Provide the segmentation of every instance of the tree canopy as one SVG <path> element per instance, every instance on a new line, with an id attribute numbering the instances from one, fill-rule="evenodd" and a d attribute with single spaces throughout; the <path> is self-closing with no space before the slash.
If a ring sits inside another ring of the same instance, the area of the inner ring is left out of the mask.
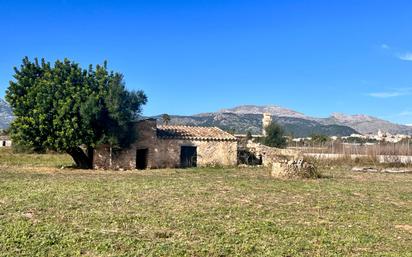
<path id="1" fill-rule="evenodd" d="M 162 120 L 164 125 L 168 125 L 171 120 L 171 119 L 170 115 L 169 115 L 165 113 L 165 114 L 162 115 Z"/>
<path id="2" fill-rule="evenodd" d="M 92 164 L 92 148 L 99 144 L 108 144 L 112 146 L 126 146 L 132 142 L 134 133 L 129 133 L 132 128 L 131 122 L 142 112 L 142 106 L 148 101 L 143 91 L 128 91 L 125 86 L 123 75 L 117 72 L 108 71 L 106 62 L 102 65 L 90 66 L 86 69 L 81 68 L 80 65 L 67 59 L 63 61 L 58 60 L 52 65 L 43 59 L 39 63 L 38 59 L 31 61 L 25 56 L 20 67 L 15 69 L 14 80 L 10 84 L 6 92 L 6 99 L 12 107 L 16 119 L 11 123 L 11 137 L 15 143 L 29 147 L 35 151 L 53 150 L 66 152 L 72 156 L 77 166 L 84 168 L 90 168 Z M 89 149 L 85 153 L 84 149 Z"/>
<path id="3" fill-rule="evenodd" d="M 253 137 L 251 131 L 249 131 L 251 130 L 247 131 L 246 136 L 246 140 L 251 140 Z"/>
<path id="4" fill-rule="evenodd" d="M 322 134 L 313 134 L 310 136 L 312 141 L 315 143 L 323 144 L 330 140 L 331 139 L 327 136 Z"/>
<path id="5" fill-rule="evenodd" d="M 287 141 L 283 134 L 285 134 L 283 129 L 281 126 L 274 122 L 273 121 L 270 125 L 265 128 L 266 133 L 266 137 L 263 140 L 263 144 L 268 146 L 280 148 L 285 148 L 287 144 Z"/>

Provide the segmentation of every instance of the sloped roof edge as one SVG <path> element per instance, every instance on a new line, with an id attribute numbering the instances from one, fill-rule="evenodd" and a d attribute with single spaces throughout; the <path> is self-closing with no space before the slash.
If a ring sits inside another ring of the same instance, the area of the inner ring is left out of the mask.
<path id="1" fill-rule="evenodd" d="M 226 132 L 219 128 L 215 127 L 188 126 L 180 125 L 157 125 L 157 137 L 161 139 L 179 139 L 194 140 L 217 141 L 237 141 L 236 137 Z"/>

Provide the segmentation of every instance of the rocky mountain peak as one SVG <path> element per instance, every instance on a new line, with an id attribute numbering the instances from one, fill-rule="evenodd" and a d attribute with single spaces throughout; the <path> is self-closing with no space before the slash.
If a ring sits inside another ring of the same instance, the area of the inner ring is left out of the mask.
<path id="1" fill-rule="evenodd" d="M 254 105 L 242 105 L 240 106 L 239 106 L 227 109 L 223 109 L 218 112 L 221 113 L 226 113 L 247 114 L 258 114 L 269 113 L 275 116 L 282 117 L 308 118 L 307 116 L 302 113 L 275 105 L 266 105 L 262 106 Z"/>
<path id="2" fill-rule="evenodd" d="M 349 115 L 341 113 L 332 113 L 331 116 L 331 118 L 333 118 L 341 122 L 361 122 L 378 120 L 378 119 L 371 116 L 361 114 Z"/>

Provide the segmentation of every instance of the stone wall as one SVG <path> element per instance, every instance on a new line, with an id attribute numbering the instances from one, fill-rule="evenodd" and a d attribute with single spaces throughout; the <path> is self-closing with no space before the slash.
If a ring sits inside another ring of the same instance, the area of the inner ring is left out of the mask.
<path id="1" fill-rule="evenodd" d="M 152 167 L 158 168 L 173 167 L 180 167 L 180 154 L 181 146 L 195 146 L 197 149 L 197 164 L 199 167 L 204 166 L 233 166 L 237 164 L 237 142 L 233 141 L 213 141 L 187 140 L 165 139 L 158 139 L 153 155 L 154 161 L 157 165 Z"/>
<path id="2" fill-rule="evenodd" d="M 93 158 L 93 168 L 96 169 L 107 169 L 111 167 L 111 151 L 109 146 L 107 145 L 100 145 L 94 149 Z"/>
<path id="3" fill-rule="evenodd" d="M 393 163 L 412 164 L 412 156 L 402 155 L 372 155 L 350 154 L 341 154 L 321 153 L 304 153 L 304 155 L 308 157 L 312 157 L 316 159 L 329 159 L 334 160 L 345 159 L 349 159 L 353 160 L 365 158 L 366 159 L 371 159 L 375 160 L 380 163 Z"/>
<path id="4" fill-rule="evenodd" d="M 110 149 L 110 147 L 106 145 L 102 145 L 98 147 L 94 150 L 93 161 L 93 168 L 98 169 L 134 169 L 136 166 L 136 150 L 148 148 L 148 168 L 155 166 L 153 162 L 152 154 L 153 154 L 156 142 L 156 122 L 154 119 L 150 119 L 135 123 L 135 127 L 136 135 L 137 135 L 136 142 L 132 144 L 129 148 L 125 149 Z"/>
<path id="5" fill-rule="evenodd" d="M 11 147 L 12 145 L 12 141 L 10 140 L 4 140 L 0 139 L 0 147 Z"/>

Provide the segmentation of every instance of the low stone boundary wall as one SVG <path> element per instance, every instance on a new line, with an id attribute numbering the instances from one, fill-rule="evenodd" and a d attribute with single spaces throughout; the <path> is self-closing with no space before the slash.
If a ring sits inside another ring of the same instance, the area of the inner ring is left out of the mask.
<path id="1" fill-rule="evenodd" d="M 311 157 L 318 159 L 340 159 L 349 158 L 353 160 L 357 159 L 358 158 L 376 158 L 376 161 L 380 163 L 399 163 L 408 164 L 412 163 L 412 156 L 396 155 L 379 155 L 375 156 L 365 155 L 359 155 L 353 154 L 349 155 L 339 154 L 314 153 L 304 153 L 304 156 Z"/>

